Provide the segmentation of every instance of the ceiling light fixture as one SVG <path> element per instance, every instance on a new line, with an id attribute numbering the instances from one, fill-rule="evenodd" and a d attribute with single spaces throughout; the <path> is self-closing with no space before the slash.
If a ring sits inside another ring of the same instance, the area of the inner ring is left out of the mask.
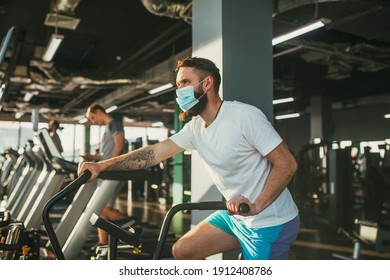
<path id="1" fill-rule="evenodd" d="M 110 113 L 116 110 L 117 108 L 118 110 L 118 106 L 114 105 L 115 106 L 112 106 L 106 109 L 106 113 Z"/>
<path id="2" fill-rule="evenodd" d="M 1 83 L 0 90 L 0 100 L 1 100 L 3 96 L 5 91 L 6 85 L 4 82 L 2 85 Z"/>
<path id="3" fill-rule="evenodd" d="M 294 100 L 294 98 L 293 97 L 289 97 L 287 98 L 277 99 L 273 100 L 273 103 L 274 105 L 279 104 L 291 102 L 295 101 Z"/>
<path id="4" fill-rule="evenodd" d="M 5 56 L 8 45 L 11 39 L 13 33 L 15 29 L 15 28 L 13 25 L 8 31 L 6 35 L 3 39 L 0 45 L 0 63 L 1 65 Z"/>
<path id="5" fill-rule="evenodd" d="M 390 114 L 386 114 L 385 113 L 384 118 L 389 119 L 390 118 Z"/>
<path id="6" fill-rule="evenodd" d="M 294 113 L 290 114 L 287 114 L 283 115 L 275 116 L 275 119 L 278 120 L 293 118 L 299 117 L 301 115 L 298 113 Z"/>
<path id="7" fill-rule="evenodd" d="M 51 26 L 57 28 L 62 28 L 72 30 L 76 30 L 80 22 L 80 19 L 75 17 L 63 14 L 55 13 L 48 13 L 46 16 L 44 24 L 46 26 Z M 58 4 L 55 5 L 68 6 L 73 5 L 72 9 L 75 9 L 77 4 L 74 3 L 76 2 L 80 2 L 80 0 L 76 1 L 71 1 L 67 0 L 69 1 L 54 1 L 59 3 Z M 60 3 L 61 2 L 74 2 L 72 3 Z"/>
<path id="8" fill-rule="evenodd" d="M 320 144 L 322 142 L 321 138 L 314 138 L 313 141 L 314 144 Z"/>
<path id="9" fill-rule="evenodd" d="M 30 100 L 35 96 L 39 94 L 39 91 L 27 91 L 29 92 L 25 92 L 24 99 L 25 103 L 26 102 L 32 101 Z"/>
<path id="10" fill-rule="evenodd" d="M 15 117 L 16 119 L 20 119 L 25 113 L 26 112 L 19 111 L 15 113 Z"/>
<path id="11" fill-rule="evenodd" d="M 173 84 L 172 83 L 168 83 L 164 85 L 163 85 L 148 91 L 150 95 L 151 94 L 155 94 L 162 91 L 173 87 Z"/>
<path id="12" fill-rule="evenodd" d="M 85 117 L 79 120 L 80 125 L 81 124 L 85 124 L 84 123 L 88 122 L 88 118 Z"/>
<path id="13" fill-rule="evenodd" d="M 151 126 L 154 127 L 163 127 L 164 125 L 164 123 L 160 121 L 159 121 L 152 123 Z"/>
<path id="14" fill-rule="evenodd" d="M 64 36 L 59 34 L 54 33 L 51 37 L 49 42 L 46 48 L 42 57 L 42 60 L 48 62 L 50 62 L 55 54 L 57 50 L 64 38 Z"/>
<path id="15" fill-rule="evenodd" d="M 272 45 L 274 46 L 288 40 L 309 32 L 322 27 L 330 22 L 330 20 L 322 18 L 304 26 L 299 28 L 292 31 L 276 37 L 272 39 Z"/>

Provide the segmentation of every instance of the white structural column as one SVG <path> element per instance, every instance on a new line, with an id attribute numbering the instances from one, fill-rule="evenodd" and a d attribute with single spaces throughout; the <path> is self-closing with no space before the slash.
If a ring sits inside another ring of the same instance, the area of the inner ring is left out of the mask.
<path id="1" fill-rule="evenodd" d="M 192 56 L 205 57 L 215 62 L 221 71 L 222 81 L 220 93 L 224 100 L 235 100 L 251 104 L 261 109 L 272 123 L 273 117 L 273 108 L 272 103 L 273 93 L 272 40 L 272 0 L 247 0 L 243 1 L 231 0 L 193 0 L 193 20 L 192 24 L 193 32 L 193 52 Z M 222 198 L 202 164 L 197 153 L 192 154 L 192 174 L 191 183 L 192 201 L 196 202 L 200 201 L 221 200 Z M 199 212 L 192 212 L 192 224 L 195 225 L 205 218 L 209 213 Z M 227 253 L 223 258 L 234 258 Z"/>

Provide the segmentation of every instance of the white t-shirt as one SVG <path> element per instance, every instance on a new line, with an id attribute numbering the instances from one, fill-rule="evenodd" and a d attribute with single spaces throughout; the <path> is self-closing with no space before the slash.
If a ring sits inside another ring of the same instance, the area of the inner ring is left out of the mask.
<path id="1" fill-rule="evenodd" d="M 224 101 L 216 119 L 206 129 L 204 121 L 200 117 L 196 117 L 186 124 L 181 131 L 169 138 L 180 147 L 187 150 L 196 150 L 200 156 L 215 184 L 227 201 L 238 195 L 243 195 L 253 202 L 262 190 L 272 166 L 264 157 L 282 142 L 281 138 L 259 109 L 250 105 L 235 101 Z M 272 204 L 256 216 L 245 217 L 236 215 L 237 219 L 242 220 L 248 227 L 260 228 L 278 225 L 289 221 L 297 216 L 298 210 L 287 187 Z"/>

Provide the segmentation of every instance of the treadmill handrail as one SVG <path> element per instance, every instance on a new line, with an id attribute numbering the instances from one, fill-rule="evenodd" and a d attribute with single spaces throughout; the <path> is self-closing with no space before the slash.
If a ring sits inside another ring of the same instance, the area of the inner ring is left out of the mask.
<path id="1" fill-rule="evenodd" d="M 52 160 L 53 157 L 62 158 L 62 156 L 55 145 L 51 137 L 50 136 L 49 131 L 45 128 L 43 128 L 39 130 L 38 137 L 39 142 L 41 143 L 47 155 L 49 160 Z"/>
<path id="2" fill-rule="evenodd" d="M 44 207 L 42 214 L 42 220 L 52 247 L 57 259 L 62 260 L 66 259 L 63 252 L 59 241 L 52 225 L 49 218 L 50 212 L 53 206 L 59 202 L 68 195 L 75 191 L 84 184 L 88 181 L 91 176 L 91 172 L 87 169 L 83 174 L 78 177 L 59 192 L 47 201 Z M 145 178 L 146 175 L 150 174 L 150 170 L 136 170 L 132 171 L 101 171 L 98 177 L 105 180 L 136 180 L 141 178 Z"/>
<path id="3" fill-rule="evenodd" d="M 66 260 L 53 227 L 50 221 L 49 214 L 50 216 L 50 211 L 54 205 L 60 201 L 69 194 L 73 192 L 87 182 L 91 176 L 91 172 L 87 169 L 84 173 L 69 184 L 62 190 L 48 200 L 44 207 L 42 214 L 42 220 L 52 247 L 55 254 L 58 260 Z"/>

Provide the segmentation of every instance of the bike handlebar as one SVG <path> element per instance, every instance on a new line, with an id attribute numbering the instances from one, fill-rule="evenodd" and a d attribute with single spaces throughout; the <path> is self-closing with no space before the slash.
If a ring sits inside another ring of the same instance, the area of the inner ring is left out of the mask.
<path id="1" fill-rule="evenodd" d="M 245 203 L 241 203 L 239 206 L 239 213 L 248 213 L 250 209 L 250 206 L 249 205 Z"/>
<path id="2" fill-rule="evenodd" d="M 157 260 L 161 259 L 162 255 L 163 247 L 165 243 L 168 233 L 171 222 L 173 217 L 177 212 L 185 210 L 227 210 L 226 203 L 221 201 L 208 201 L 210 202 L 186 203 L 178 204 L 174 206 L 169 210 L 165 216 L 160 233 L 156 247 L 155 253 L 153 259 Z M 245 203 L 241 203 L 239 207 L 240 213 L 248 213 L 250 209 L 249 205 Z"/>

